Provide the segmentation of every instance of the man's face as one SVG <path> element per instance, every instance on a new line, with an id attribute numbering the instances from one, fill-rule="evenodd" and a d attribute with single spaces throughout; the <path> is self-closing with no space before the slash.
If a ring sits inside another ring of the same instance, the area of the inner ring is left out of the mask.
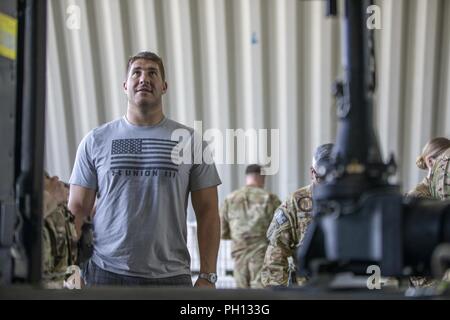
<path id="1" fill-rule="evenodd" d="M 129 104 L 138 107 L 155 107 L 162 106 L 162 95 L 167 91 L 167 83 L 163 81 L 159 67 L 157 63 L 153 61 L 144 59 L 139 59 L 134 61 L 131 66 L 127 76 L 127 80 L 123 83 L 124 90 L 127 95 Z"/>

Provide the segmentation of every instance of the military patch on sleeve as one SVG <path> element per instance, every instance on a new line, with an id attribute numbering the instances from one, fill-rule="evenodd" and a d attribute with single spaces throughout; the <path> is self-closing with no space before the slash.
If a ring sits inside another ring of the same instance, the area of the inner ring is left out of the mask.
<path id="1" fill-rule="evenodd" d="M 288 221 L 288 220 L 285 214 L 284 214 L 283 210 L 279 209 L 275 212 L 275 216 L 274 216 L 278 224 L 278 225 L 282 225 Z"/>
<path id="2" fill-rule="evenodd" d="M 266 234 L 267 239 L 270 241 L 272 240 L 272 235 L 273 235 L 275 230 L 277 229 L 278 225 L 277 223 L 272 222 L 270 225 Z"/>
<path id="3" fill-rule="evenodd" d="M 306 212 L 311 212 L 312 210 L 312 198 L 307 196 L 305 197 L 300 197 L 297 201 L 298 206 L 301 211 Z"/>

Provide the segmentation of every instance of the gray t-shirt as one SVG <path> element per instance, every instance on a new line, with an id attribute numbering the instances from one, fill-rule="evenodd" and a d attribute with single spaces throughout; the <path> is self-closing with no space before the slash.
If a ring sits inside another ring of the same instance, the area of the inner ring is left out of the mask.
<path id="1" fill-rule="evenodd" d="M 190 273 L 190 258 L 186 243 L 187 233 L 186 218 L 189 192 L 221 184 L 215 165 L 197 162 L 176 164 L 171 156 L 179 148 L 178 141 L 171 138 L 175 129 L 183 129 L 191 135 L 195 134 L 192 129 L 166 118 L 155 126 L 136 126 L 131 124 L 123 117 L 92 130 L 79 145 L 70 183 L 97 191 L 96 213 L 93 220 L 95 241 L 92 259 L 96 264 L 105 270 L 119 274 L 149 278 L 161 278 Z M 205 143 L 200 143 L 202 150 L 207 154 L 209 150 Z"/>

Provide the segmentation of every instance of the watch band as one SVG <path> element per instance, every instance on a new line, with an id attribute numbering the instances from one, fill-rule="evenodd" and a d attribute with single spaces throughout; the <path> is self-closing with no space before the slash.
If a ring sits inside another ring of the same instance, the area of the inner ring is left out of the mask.
<path id="1" fill-rule="evenodd" d="M 199 279 L 204 279 L 213 284 L 215 284 L 217 281 L 217 274 L 215 273 L 200 273 L 199 275 Z"/>

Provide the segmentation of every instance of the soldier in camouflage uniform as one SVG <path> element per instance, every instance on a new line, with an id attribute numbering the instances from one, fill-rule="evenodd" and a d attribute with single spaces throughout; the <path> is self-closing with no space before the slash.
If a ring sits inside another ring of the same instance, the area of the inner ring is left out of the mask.
<path id="1" fill-rule="evenodd" d="M 444 170 L 442 170 L 445 166 L 445 151 L 450 149 L 450 140 L 443 137 L 438 137 L 429 141 L 425 146 L 421 154 L 416 161 L 416 165 L 423 170 L 428 170 L 427 176 L 415 187 L 407 193 L 408 197 L 424 198 L 431 199 L 443 199 L 442 195 L 438 191 L 439 187 L 432 187 L 441 185 L 441 190 L 444 190 L 444 180 L 438 178 L 444 176 L 443 174 Z M 410 282 L 413 287 L 427 287 L 437 285 L 436 281 L 429 277 L 421 277 L 415 276 L 410 278 Z M 436 174 L 433 173 L 433 168 L 436 172 Z"/>
<path id="2" fill-rule="evenodd" d="M 430 188 L 431 196 L 436 199 L 445 200 L 450 200 L 450 147 L 436 160 L 431 172 L 430 183 Z"/>
<path id="3" fill-rule="evenodd" d="M 426 198 L 432 198 L 439 199 L 440 197 L 436 195 L 432 195 L 431 184 L 430 178 L 431 180 L 432 169 L 436 161 L 450 146 L 450 141 L 446 138 L 442 137 L 438 137 L 429 141 L 425 146 L 423 150 L 421 155 L 417 158 L 416 163 L 419 168 L 424 170 L 428 170 L 428 175 L 414 188 L 407 193 L 407 196 L 411 197 Z"/>
<path id="4" fill-rule="evenodd" d="M 450 147 L 442 153 L 436 160 L 430 174 L 430 189 L 431 195 L 434 199 L 445 200 L 450 200 Z M 445 282 L 450 283 L 450 269 L 445 272 L 445 273 L 442 279 Z"/>
<path id="5" fill-rule="evenodd" d="M 77 235 L 74 223 L 74 217 L 67 207 L 68 190 L 62 182 L 58 181 L 58 177 L 50 177 L 46 172 L 44 183 L 44 212 L 43 235 L 43 283 L 45 288 L 63 288 L 64 279 L 68 267 L 76 264 L 77 252 Z"/>
<path id="6" fill-rule="evenodd" d="M 260 273 L 268 243 L 266 236 L 267 229 L 273 217 L 275 209 L 280 205 L 280 201 L 277 196 L 267 192 L 263 189 L 265 177 L 261 173 L 261 166 L 257 165 L 249 165 L 246 170 L 246 186 L 239 189 L 227 196 L 220 210 L 221 222 L 221 239 L 232 239 L 232 256 L 234 260 L 234 276 L 237 288 L 262 288 L 261 282 Z"/>
<path id="7" fill-rule="evenodd" d="M 312 220 L 312 211 L 313 207 L 312 194 L 312 189 L 314 185 L 321 182 L 321 175 L 317 173 L 322 171 L 320 166 L 330 159 L 333 144 L 325 144 L 318 147 L 315 152 L 311 169 L 311 174 L 312 184 L 299 189 L 286 199 L 277 210 L 267 232 L 267 236 L 269 243 L 265 256 L 263 267 L 261 274 L 262 283 L 264 287 L 284 285 L 288 285 L 290 272 L 295 264 L 287 262 L 289 259 L 295 260 L 296 252 L 297 248 L 301 245 L 307 228 Z M 292 281 L 300 285 L 304 283 L 306 279 L 298 277 Z"/>

